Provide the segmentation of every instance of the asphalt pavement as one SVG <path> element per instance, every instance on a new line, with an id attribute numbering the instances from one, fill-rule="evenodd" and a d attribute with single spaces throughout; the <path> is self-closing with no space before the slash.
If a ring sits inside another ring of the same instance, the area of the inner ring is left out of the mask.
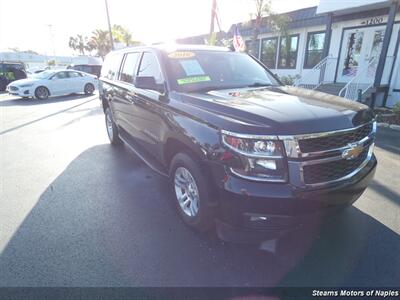
<path id="1" fill-rule="evenodd" d="M 347 286 L 399 286 L 400 275 L 400 131 L 379 128 L 375 153 L 379 162 L 375 179 L 361 198 L 344 213 L 314 227 L 291 235 L 277 242 L 266 242 L 262 245 L 248 245 L 230 244 L 219 241 L 214 233 L 198 234 L 186 227 L 179 219 L 173 207 L 166 180 L 147 167 L 126 147 L 113 147 L 108 143 L 102 110 L 97 96 L 77 95 L 53 98 L 46 101 L 16 98 L 0 93 L 0 286 L 133 286 L 138 287 L 147 286 L 259 286 L 318 286 L 322 287 Z"/>

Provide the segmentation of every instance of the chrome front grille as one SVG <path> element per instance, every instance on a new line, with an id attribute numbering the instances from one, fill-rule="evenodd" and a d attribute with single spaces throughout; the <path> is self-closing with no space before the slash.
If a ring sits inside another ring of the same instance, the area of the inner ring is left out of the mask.
<path id="1" fill-rule="evenodd" d="M 350 160 L 342 159 L 319 164 L 309 165 L 305 165 L 303 168 L 303 176 L 305 184 L 317 184 L 323 182 L 331 182 L 347 176 L 353 172 L 360 167 L 367 158 L 369 150 L 367 146 L 358 157 L 354 159 Z"/>
<path id="2" fill-rule="evenodd" d="M 371 122 L 354 128 L 330 132 L 292 136 L 280 136 L 284 143 L 289 162 L 299 166 L 300 170 L 300 181 L 303 185 L 315 187 L 332 183 L 350 178 L 359 172 L 368 162 L 371 159 L 376 130 L 376 122 Z"/>
<path id="3" fill-rule="evenodd" d="M 18 87 L 14 86 L 11 86 L 9 87 L 10 91 L 18 91 Z"/>
<path id="4" fill-rule="evenodd" d="M 344 147 L 351 143 L 355 143 L 360 141 L 371 133 L 373 125 L 372 123 L 369 123 L 350 131 L 345 131 L 330 135 L 315 138 L 303 139 L 299 140 L 299 145 L 301 152 L 307 153 L 323 151 L 340 148 Z"/>

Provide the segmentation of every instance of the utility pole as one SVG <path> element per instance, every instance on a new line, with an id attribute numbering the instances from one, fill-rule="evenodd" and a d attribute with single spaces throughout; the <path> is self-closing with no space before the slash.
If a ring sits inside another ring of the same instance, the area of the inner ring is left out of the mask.
<path id="1" fill-rule="evenodd" d="M 210 33 L 210 37 L 213 34 L 214 30 L 214 25 L 216 10 L 216 0 L 212 0 L 212 5 L 211 16 Z"/>
<path id="2" fill-rule="evenodd" d="M 49 27 L 50 38 L 51 40 L 53 51 L 53 55 L 55 60 L 56 53 L 55 48 L 54 38 L 53 29 L 52 31 L 53 25 L 51 24 L 46 25 Z"/>
<path id="3" fill-rule="evenodd" d="M 105 0 L 105 4 L 107 16 L 108 26 L 110 39 L 111 49 L 114 50 L 114 45 L 112 33 L 111 26 L 110 18 L 109 15 L 108 4 L 107 0 Z"/>

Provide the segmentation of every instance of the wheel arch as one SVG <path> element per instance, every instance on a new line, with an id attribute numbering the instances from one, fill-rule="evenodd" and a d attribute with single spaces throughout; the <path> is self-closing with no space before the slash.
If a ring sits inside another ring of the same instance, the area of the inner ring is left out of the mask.
<path id="1" fill-rule="evenodd" d="M 39 84 L 35 87 L 34 92 L 35 97 L 36 95 L 36 90 L 41 87 L 42 87 L 46 88 L 49 94 L 50 97 L 52 94 L 52 93 L 51 89 L 47 86 L 43 84 Z"/>
<path id="2" fill-rule="evenodd" d="M 171 162 L 174 156 L 180 152 L 184 152 L 191 156 L 194 160 L 201 161 L 206 159 L 206 155 L 201 149 L 200 147 L 196 147 L 192 144 L 186 141 L 182 141 L 182 140 L 176 137 L 169 137 L 166 141 L 163 148 L 163 158 L 165 166 L 169 168 Z"/>

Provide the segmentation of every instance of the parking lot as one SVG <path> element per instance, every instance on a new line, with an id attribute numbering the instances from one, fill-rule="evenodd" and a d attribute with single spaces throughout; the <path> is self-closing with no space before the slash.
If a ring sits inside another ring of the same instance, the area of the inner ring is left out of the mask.
<path id="1" fill-rule="evenodd" d="M 166 179 L 151 170 L 126 147 L 115 148 L 108 143 L 102 110 L 97 96 L 72 95 L 42 101 L 12 97 L 4 93 L 0 95 L 0 163 L 1 175 L 0 220 L 0 286 L 276 286 L 398 286 L 400 278 L 400 132 L 379 127 L 375 153 L 379 162 L 375 179 L 364 195 L 342 215 L 334 217 L 328 222 L 291 235 L 277 242 L 266 242 L 262 245 L 239 245 L 223 243 L 213 234 L 196 234 L 181 222 L 174 210 L 169 197 Z"/>

